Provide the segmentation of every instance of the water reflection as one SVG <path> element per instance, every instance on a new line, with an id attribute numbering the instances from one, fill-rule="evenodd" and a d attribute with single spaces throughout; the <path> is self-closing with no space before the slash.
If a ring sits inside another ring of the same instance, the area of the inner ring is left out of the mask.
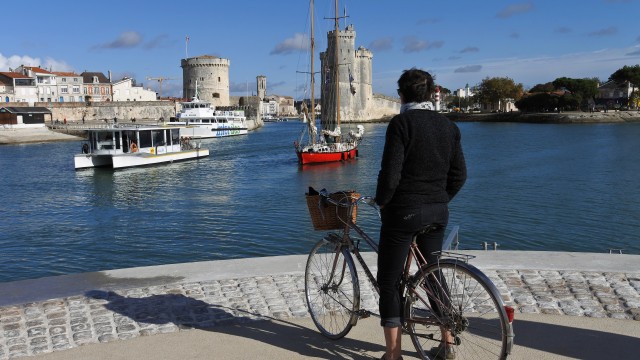
<path id="1" fill-rule="evenodd" d="M 360 145 L 359 158 L 348 162 L 298 166 L 292 142 L 297 138 L 302 124 L 295 122 L 267 123 L 264 128 L 244 136 L 202 142 L 212 151 L 208 158 L 153 167 L 116 170 L 97 169 L 74 172 L 72 157 L 78 150 L 78 143 L 37 144 L 26 146 L 5 146 L 0 149 L 0 164 L 5 188 L 0 203 L 0 211 L 11 216 L 0 217 L 0 281 L 33 278 L 56 274 L 180 262 L 288 254 L 305 254 L 323 234 L 312 230 L 304 196 L 309 186 L 332 191 L 354 189 L 363 194 L 374 195 L 386 124 L 367 124 L 364 142 Z M 622 248 L 627 253 L 640 253 L 637 231 L 640 217 L 640 189 L 636 186 L 640 165 L 640 124 L 573 126 L 460 123 L 469 172 L 469 181 L 451 204 L 451 224 L 460 226 L 463 247 L 479 249 L 482 242 L 498 242 L 501 249 L 607 252 L 609 248 Z M 367 226 L 367 231 L 377 237 L 378 220 L 362 206 L 357 221 Z"/>

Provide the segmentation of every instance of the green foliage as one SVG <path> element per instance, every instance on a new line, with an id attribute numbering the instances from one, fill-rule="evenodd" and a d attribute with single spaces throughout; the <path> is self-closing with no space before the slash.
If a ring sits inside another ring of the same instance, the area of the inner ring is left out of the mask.
<path id="1" fill-rule="evenodd" d="M 596 79 L 590 79 L 586 78 L 582 79 L 577 79 L 562 77 L 563 78 L 558 78 L 552 82 L 553 86 L 557 89 L 565 89 L 569 91 L 575 95 L 579 95 L 581 99 L 585 100 L 592 99 L 598 94 L 598 83 Z"/>
<path id="2" fill-rule="evenodd" d="M 523 93 L 523 84 L 516 84 L 512 79 L 505 77 L 499 77 L 489 78 L 487 77 L 478 85 L 476 97 L 479 102 L 486 103 L 496 103 L 499 101 L 506 99 L 519 99 Z"/>
<path id="3" fill-rule="evenodd" d="M 530 93 L 549 92 L 554 92 L 555 88 L 552 82 L 547 82 L 549 83 L 542 84 L 538 84 L 529 90 Z"/>
<path id="4" fill-rule="evenodd" d="M 558 103 L 558 95 L 550 94 L 546 92 L 540 92 L 525 96 L 515 102 L 515 106 L 521 111 L 526 112 L 540 112 L 551 111 L 557 107 Z"/>
<path id="5" fill-rule="evenodd" d="M 614 72 L 608 79 L 611 80 L 621 82 L 628 81 L 635 87 L 640 87 L 640 65 L 628 66 L 626 65 Z"/>
<path id="6" fill-rule="evenodd" d="M 523 97 L 514 103 L 520 111 L 529 112 L 551 112 L 560 109 L 564 111 L 569 110 L 578 110 L 583 101 L 582 95 L 568 93 L 561 95 L 556 93 L 543 92 L 535 93 Z"/>

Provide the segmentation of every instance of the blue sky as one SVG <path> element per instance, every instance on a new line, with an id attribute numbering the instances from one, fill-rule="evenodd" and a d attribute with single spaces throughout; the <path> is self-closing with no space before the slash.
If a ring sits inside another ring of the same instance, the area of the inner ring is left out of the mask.
<path id="1" fill-rule="evenodd" d="M 56 2 L 35 0 L 19 11 L 14 6 L 3 22 L 4 33 L 0 42 L 0 72 L 22 65 L 40 66 L 55 71 L 111 71 L 115 80 L 127 75 L 156 90 L 159 84 L 146 77 L 176 78 L 163 82 L 163 95 L 182 96 L 180 60 L 186 56 L 213 55 L 230 60 L 231 95 L 255 94 L 255 76 L 266 75 L 269 94 L 289 95 L 301 100 L 306 77 L 299 71 L 308 71 L 309 55 L 303 48 L 309 35 L 308 0 L 256 1 L 122 1 Z M 341 16 L 346 6 L 347 23 L 355 25 L 356 47 L 363 46 L 373 51 L 373 92 L 395 96 L 396 80 L 404 69 L 416 67 L 431 71 L 437 83 L 451 90 L 480 83 L 486 77 L 507 76 L 528 88 L 564 76 L 576 78 L 595 77 L 605 80 L 620 67 L 640 63 L 640 0 L 466 0 L 452 1 L 404 0 L 399 1 L 353 0 L 339 3 Z M 316 41 L 319 52 L 326 47 L 326 32 L 333 28 L 333 22 L 324 18 L 333 17 L 334 0 L 316 0 Z M 191 39 L 186 47 L 186 35 Z"/>

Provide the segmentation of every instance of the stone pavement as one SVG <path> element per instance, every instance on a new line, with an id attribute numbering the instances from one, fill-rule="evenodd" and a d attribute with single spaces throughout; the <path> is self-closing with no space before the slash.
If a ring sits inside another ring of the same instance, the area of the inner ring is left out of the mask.
<path id="1" fill-rule="evenodd" d="M 303 268 L 307 257 L 302 255 L 157 266 L 62 276 L 0 284 L 0 360 L 60 351 L 94 343 L 106 343 L 159 334 L 175 333 L 190 329 L 209 329 L 222 326 L 248 324 L 263 319 L 303 319 L 308 317 L 304 294 Z M 479 257 L 471 261 L 491 278 L 508 304 L 513 305 L 520 314 L 545 314 L 640 321 L 640 256 L 628 255 L 519 252 L 504 251 L 492 252 L 466 251 Z M 377 299 L 369 285 L 360 274 L 363 307 L 376 312 Z M 368 264 L 375 264 L 373 256 L 366 256 Z"/>

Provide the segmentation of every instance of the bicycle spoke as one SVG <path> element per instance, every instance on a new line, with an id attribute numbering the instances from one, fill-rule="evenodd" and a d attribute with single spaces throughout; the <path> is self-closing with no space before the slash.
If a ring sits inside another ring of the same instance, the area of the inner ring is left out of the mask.
<path id="1" fill-rule="evenodd" d="M 455 261 L 451 260 L 430 267 L 416 279 L 405 304 L 405 315 L 408 319 L 409 333 L 419 355 L 425 360 L 433 357 L 432 351 L 442 344 L 443 331 L 454 337 L 449 351 L 456 353 L 456 359 L 487 359 L 504 357 L 506 346 L 506 326 L 507 322 L 501 303 L 489 289 L 492 285 L 485 280 L 476 269 Z M 433 320 L 441 325 L 420 324 L 411 320 L 415 318 L 420 320 L 421 313 L 430 312 Z"/>
<path id="2" fill-rule="evenodd" d="M 315 245 L 309 256 L 305 273 L 305 293 L 310 314 L 314 322 L 323 335 L 333 339 L 337 339 L 346 335 L 353 325 L 359 305 L 359 290 L 353 262 L 348 253 L 343 251 L 335 244 L 324 240 Z"/>

